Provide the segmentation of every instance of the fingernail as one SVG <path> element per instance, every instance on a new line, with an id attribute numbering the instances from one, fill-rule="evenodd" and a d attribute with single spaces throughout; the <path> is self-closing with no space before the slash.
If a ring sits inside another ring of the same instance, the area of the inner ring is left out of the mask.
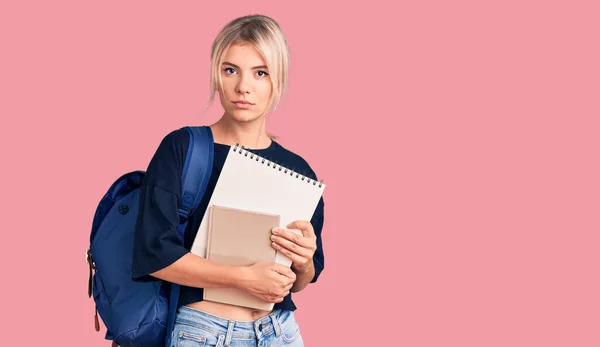
<path id="1" fill-rule="evenodd" d="M 279 231 L 278 228 L 273 228 L 272 231 L 273 233 L 277 233 Z"/>
<path id="2" fill-rule="evenodd" d="M 271 240 L 273 240 L 274 241 L 276 237 L 273 235 L 271 236 Z"/>

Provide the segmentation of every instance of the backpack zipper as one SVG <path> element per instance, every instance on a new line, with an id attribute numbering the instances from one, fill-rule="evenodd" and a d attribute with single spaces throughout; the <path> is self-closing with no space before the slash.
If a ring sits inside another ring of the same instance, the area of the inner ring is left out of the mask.
<path id="1" fill-rule="evenodd" d="M 92 293 L 92 270 L 95 270 L 95 264 L 94 264 L 92 255 L 90 249 L 87 249 L 86 254 L 86 260 L 89 266 L 89 270 L 88 289 L 88 297 L 90 297 L 91 299 Z"/>
<path id="2" fill-rule="evenodd" d="M 89 270 L 88 291 L 88 297 L 92 297 L 92 273 L 94 269 L 95 271 L 95 264 L 94 264 L 92 255 L 90 249 L 86 249 L 86 259 L 89 266 Z M 97 305 L 95 305 L 94 326 L 96 331 L 100 330 L 98 315 Z"/>

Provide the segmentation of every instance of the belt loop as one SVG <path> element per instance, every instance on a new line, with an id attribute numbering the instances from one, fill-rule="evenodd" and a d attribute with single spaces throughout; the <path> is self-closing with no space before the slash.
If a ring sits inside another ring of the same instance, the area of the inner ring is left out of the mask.
<path id="1" fill-rule="evenodd" d="M 224 346 L 227 347 L 230 345 L 231 340 L 233 332 L 233 330 L 235 322 L 231 320 L 230 320 L 228 324 L 228 328 L 227 333 L 225 339 Z"/>
<path id="2" fill-rule="evenodd" d="M 278 311 L 274 312 L 269 315 L 271 319 L 275 330 L 276 336 L 277 337 L 279 337 L 281 333 L 281 328 L 278 320 L 276 316 L 276 313 L 282 311 Z"/>

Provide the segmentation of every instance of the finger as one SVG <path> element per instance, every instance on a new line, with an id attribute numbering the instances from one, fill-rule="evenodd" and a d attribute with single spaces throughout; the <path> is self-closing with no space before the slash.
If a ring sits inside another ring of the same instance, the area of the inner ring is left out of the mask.
<path id="1" fill-rule="evenodd" d="M 314 233 L 314 229 L 310 221 L 302 220 L 298 220 L 300 221 L 294 221 L 287 225 L 287 228 L 293 229 L 297 229 L 301 230 L 303 235 L 307 237 L 315 235 Z"/>
<path id="2" fill-rule="evenodd" d="M 288 240 L 282 237 L 273 235 L 271 238 L 274 243 L 304 258 L 311 258 L 313 253 L 314 253 L 311 248 L 303 246 Z"/>
<path id="3" fill-rule="evenodd" d="M 274 236 L 275 235 L 283 237 L 302 246 L 308 246 L 306 243 L 311 240 L 306 237 L 300 232 L 295 231 L 281 228 L 273 228 L 272 232 Z"/>
<path id="4" fill-rule="evenodd" d="M 289 288 L 286 288 L 287 286 L 283 288 L 282 289 L 280 293 L 280 295 L 284 297 L 288 295 L 289 293 Z"/>
<path id="5" fill-rule="evenodd" d="M 309 249 L 312 242 L 312 239 L 308 237 L 303 236 L 303 234 L 299 234 L 291 230 L 287 230 L 282 228 L 275 228 L 272 230 L 272 234 L 278 236 L 283 237 L 301 246 Z"/>
<path id="6" fill-rule="evenodd" d="M 273 242 L 272 245 L 275 249 L 283 254 L 292 260 L 293 263 L 297 264 L 301 264 L 305 262 L 306 257 L 303 257 L 278 244 L 278 243 Z"/>
<path id="7" fill-rule="evenodd" d="M 273 267 L 274 271 L 281 275 L 282 275 L 289 278 L 293 280 L 295 280 L 296 276 L 296 274 L 288 267 L 281 264 L 276 263 L 272 263 L 275 265 Z"/>
<path id="8" fill-rule="evenodd" d="M 283 297 L 279 296 L 269 296 L 267 299 L 266 297 L 267 301 L 274 303 L 277 303 L 283 301 Z"/>

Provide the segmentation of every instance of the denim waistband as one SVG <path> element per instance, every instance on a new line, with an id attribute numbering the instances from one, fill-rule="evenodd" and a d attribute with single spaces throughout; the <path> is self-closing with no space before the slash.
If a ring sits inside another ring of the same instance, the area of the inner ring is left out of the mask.
<path id="1" fill-rule="evenodd" d="M 281 329 L 278 319 L 282 312 L 280 309 L 275 310 L 265 316 L 254 321 L 241 321 L 231 320 L 221 317 L 196 309 L 185 306 L 181 306 L 178 310 L 175 319 L 175 323 L 178 324 L 193 326 L 209 331 L 216 335 L 223 335 L 227 347 L 231 338 L 248 339 L 256 339 L 260 340 L 262 337 L 274 334 L 279 337 L 281 333 Z"/>

